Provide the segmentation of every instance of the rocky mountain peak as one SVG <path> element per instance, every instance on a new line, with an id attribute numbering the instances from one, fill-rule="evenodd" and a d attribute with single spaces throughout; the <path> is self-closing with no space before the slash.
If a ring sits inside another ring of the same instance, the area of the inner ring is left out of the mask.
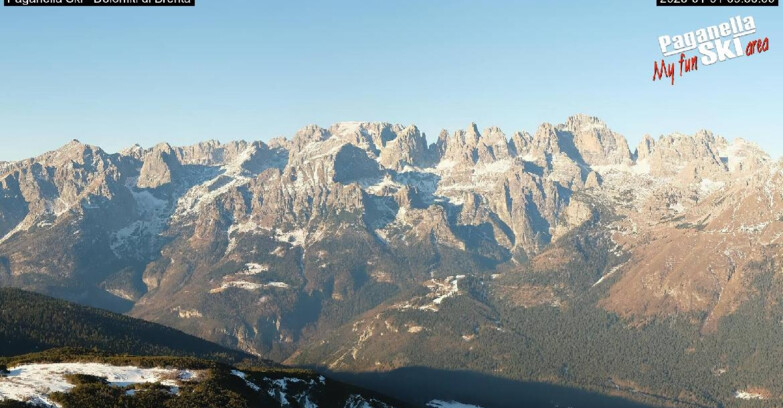
<path id="1" fill-rule="evenodd" d="M 605 165 L 629 163 L 631 159 L 631 154 L 625 138 L 609 129 L 605 122 L 595 117 L 579 114 L 568 118 L 564 124 L 557 127 L 558 131 L 569 133 L 573 137 L 571 141 L 581 160 L 585 163 L 591 165 Z"/>
<path id="2" fill-rule="evenodd" d="M 467 127 L 464 133 L 463 140 L 465 144 L 473 145 L 477 144 L 481 137 L 481 134 L 476 123 L 472 121 Z"/>
<path id="3" fill-rule="evenodd" d="M 562 127 L 568 130 L 574 131 L 582 129 L 582 130 L 599 129 L 608 130 L 608 126 L 604 121 L 597 117 L 581 113 L 578 113 L 567 118 Z"/>
<path id="4" fill-rule="evenodd" d="M 378 151 L 382 148 L 386 141 L 382 135 L 386 135 L 389 140 L 393 138 L 393 131 L 389 134 L 391 125 L 384 123 L 354 122 L 340 122 L 331 126 L 328 131 L 331 137 L 339 139 L 342 142 L 349 143 L 355 146 L 377 155 Z"/>
<path id="5" fill-rule="evenodd" d="M 474 149 L 477 144 L 480 134 L 475 126 L 469 126 L 467 130 L 460 130 L 456 131 L 445 139 L 445 143 L 441 147 L 443 151 L 442 160 L 448 160 L 459 163 L 475 163 L 477 158 L 474 154 Z"/>
<path id="6" fill-rule="evenodd" d="M 639 144 L 636 150 L 636 157 L 637 161 L 645 160 L 651 153 L 655 147 L 655 140 L 649 134 L 645 134 Z"/>
<path id="7" fill-rule="evenodd" d="M 730 172 L 737 172 L 754 171 L 764 166 L 768 166 L 772 161 L 770 157 L 761 147 L 756 144 L 740 138 L 737 138 L 730 142 L 722 138 L 716 148 L 721 159 L 726 165 Z"/>
<path id="8" fill-rule="evenodd" d="M 509 159 L 513 157 L 511 148 L 508 140 L 504 132 L 499 128 L 495 126 L 485 129 L 483 136 L 480 140 L 478 154 L 479 160 L 485 163 L 500 160 Z"/>
<path id="9" fill-rule="evenodd" d="M 719 171 L 725 168 L 718 154 L 716 141 L 712 133 L 702 131 L 693 136 L 677 133 L 660 137 L 647 157 L 653 175 L 664 176 L 678 174 L 685 166 L 696 165 L 703 167 L 708 167 L 713 171 Z"/>
<path id="10" fill-rule="evenodd" d="M 512 149 L 505 134 L 497 127 L 486 128 L 483 133 L 478 131 L 478 126 L 472 122 L 465 130 L 459 130 L 450 136 L 443 130 L 438 139 L 437 145 L 442 154 L 443 159 L 461 163 L 483 164 L 491 163 L 497 160 L 512 158 Z"/>
<path id="11" fill-rule="evenodd" d="M 36 163 L 47 167 L 58 168 L 64 166 L 71 167 L 76 166 L 90 168 L 103 168 L 108 165 L 109 155 L 99 147 L 85 144 L 75 139 L 57 149 L 34 158 L 25 160 L 19 163 L 31 164 Z"/>
<path id="12" fill-rule="evenodd" d="M 161 143 L 156 145 L 145 155 L 138 179 L 137 183 L 137 187 L 142 188 L 157 188 L 168 184 L 175 180 L 181 171 L 182 165 L 173 147 L 167 143 Z"/>
<path id="13" fill-rule="evenodd" d="M 429 152 L 426 137 L 415 125 L 411 125 L 398 131 L 395 138 L 390 140 L 386 141 L 379 158 L 379 162 L 386 167 L 398 170 L 402 169 L 406 166 L 423 167 L 429 165 Z"/>
<path id="14" fill-rule="evenodd" d="M 75 154 L 80 154 L 87 150 L 98 150 L 99 148 L 81 142 L 77 139 L 72 139 L 72 140 L 50 153 L 57 155 L 64 156 Z"/>
<path id="15" fill-rule="evenodd" d="M 558 135 L 555 126 L 549 123 L 543 123 L 538 128 L 532 139 L 530 152 L 534 158 L 543 158 L 549 155 L 555 154 L 561 151 Z"/>
<path id="16" fill-rule="evenodd" d="M 321 142 L 327 139 L 331 135 L 327 130 L 322 128 L 317 125 L 311 124 L 299 130 L 292 139 L 292 152 L 301 152 L 304 148 L 313 143 Z"/>
<path id="17" fill-rule="evenodd" d="M 528 153 L 533 137 L 527 131 L 518 132 L 513 133 L 509 147 L 511 152 L 512 156 L 523 156 Z"/>
<path id="18" fill-rule="evenodd" d="M 141 160 L 145 152 L 145 150 L 141 145 L 137 144 L 133 144 L 133 145 L 123 149 L 118 152 L 119 156 L 124 156 L 131 157 L 137 160 Z"/>

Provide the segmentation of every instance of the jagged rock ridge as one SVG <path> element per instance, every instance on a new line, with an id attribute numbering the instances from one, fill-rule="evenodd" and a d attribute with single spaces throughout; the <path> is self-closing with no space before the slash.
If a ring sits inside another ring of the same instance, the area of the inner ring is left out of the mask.
<path id="1" fill-rule="evenodd" d="M 625 139 L 597 118 L 577 114 L 559 125 L 543 124 L 532 134 L 517 131 L 509 137 L 495 126 L 481 131 L 475 123 L 452 133 L 443 131 L 432 145 L 416 126 L 347 122 L 324 128 L 308 125 L 291 138 L 260 142 L 206 142 L 184 148 L 162 144 L 146 149 L 135 146 L 114 154 L 75 141 L 36 158 L 0 165 L 0 282 L 125 311 L 264 356 L 282 359 L 295 357 L 303 345 L 339 327 L 360 327 L 367 314 L 379 310 L 438 310 L 442 301 L 472 293 L 487 304 L 501 298 L 523 308 L 546 304 L 564 307 L 575 299 L 600 290 L 597 306 L 637 323 L 680 312 L 709 333 L 721 317 L 733 313 L 754 291 L 750 283 L 760 261 L 778 255 L 777 239 L 782 235 L 781 166 L 753 144 L 739 139 L 730 142 L 704 130 L 692 136 L 673 134 L 656 139 L 646 136 L 632 153 Z M 601 267 L 596 274 L 529 275 L 554 268 L 577 255 Z M 610 248 L 564 250 L 562 243 L 576 236 L 607 242 Z M 353 368 L 362 351 L 351 352 L 325 363 Z M 481 292 L 470 292 L 461 285 L 485 285 Z M 404 332 L 422 330 L 411 324 Z"/>

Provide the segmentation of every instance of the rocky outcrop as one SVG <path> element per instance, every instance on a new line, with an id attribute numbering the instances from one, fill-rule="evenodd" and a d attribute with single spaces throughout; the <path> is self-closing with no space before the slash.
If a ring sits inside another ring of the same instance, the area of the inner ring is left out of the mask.
<path id="1" fill-rule="evenodd" d="M 655 147 L 655 140 L 649 135 L 645 134 L 639 144 L 636 151 L 636 157 L 637 161 L 642 161 L 648 158 L 654 149 Z"/>
<path id="2" fill-rule="evenodd" d="M 174 149 L 169 145 L 165 143 L 155 146 L 149 153 L 145 155 L 137 183 L 137 187 L 142 188 L 155 188 L 169 184 L 182 174 L 182 165 L 179 160 Z"/>
<path id="3" fill-rule="evenodd" d="M 381 151 L 378 162 L 385 168 L 397 170 L 403 170 L 406 166 L 421 167 L 425 167 L 431 164 L 430 155 L 425 135 L 421 133 L 417 127 L 413 126 L 409 126 L 400 131 L 391 139 L 384 139 L 384 145 Z"/>
<path id="4" fill-rule="evenodd" d="M 572 143 L 580 159 L 585 163 L 592 166 L 601 165 L 630 164 L 631 156 L 626 139 L 622 136 L 610 130 L 604 122 L 597 118 L 584 115 L 576 115 L 567 119 L 565 124 L 558 126 L 558 130 L 567 135 L 559 135 L 560 138 Z"/>
<path id="5" fill-rule="evenodd" d="M 671 176 L 683 171 L 687 173 L 700 172 L 707 174 L 716 171 L 724 171 L 725 167 L 718 154 L 716 140 L 711 133 L 702 131 L 691 137 L 686 135 L 676 134 L 662 137 L 655 143 L 654 147 L 647 157 L 652 174 L 656 176 Z"/>

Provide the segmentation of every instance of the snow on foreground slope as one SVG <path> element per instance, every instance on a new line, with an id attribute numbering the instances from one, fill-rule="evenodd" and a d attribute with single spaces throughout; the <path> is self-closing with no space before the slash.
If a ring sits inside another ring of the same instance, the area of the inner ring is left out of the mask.
<path id="1" fill-rule="evenodd" d="M 258 392 L 265 392 L 283 407 L 317 408 L 320 406 L 310 398 L 317 392 L 318 387 L 326 384 L 326 378 L 320 375 L 317 379 L 304 380 L 300 378 L 290 377 L 273 379 L 271 378 L 264 378 L 262 383 L 257 384 L 249 380 L 247 375 L 243 372 L 236 370 L 232 370 L 231 373 L 245 381 L 246 385 L 250 388 Z M 344 404 L 344 408 L 395 408 L 383 402 L 372 398 L 366 398 L 357 394 L 353 394 L 348 397 Z M 258 384 L 264 384 L 260 387 Z M 292 404 L 294 402 L 299 405 Z"/>
<path id="2" fill-rule="evenodd" d="M 101 363 L 46 363 L 26 364 L 12 367 L 6 375 L 0 376 L 0 401 L 9 400 L 28 402 L 35 406 L 52 408 L 61 406 L 51 399 L 51 394 L 57 392 L 70 392 L 74 387 L 66 377 L 70 374 L 81 374 L 104 378 L 111 386 L 124 387 L 148 383 L 157 383 L 170 388 L 171 393 L 178 394 L 183 382 L 208 380 L 209 374 L 204 370 L 193 370 L 169 368 L 141 368 L 134 366 L 117 366 Z M 291 377 L 279 378 L 257 377 L 254 381 L 244 372 L 232 369 L 231 374 L 242 379 L 251 390 L 268 395 L 282 407 L 299 408 L 318 408 L 322 402 L 317 402 L 324 393 L 329 393 L 330 389 L 325 387 L 327 379 L 322 376 L 310 379 Z M 371 397 L 350 393 L 341 405 L 345 408 L 394 408 L 393 406 Z M 126 394 L 131 395 L 136 391 L 129 389 Z M 332 402 L 326 406 L 334 406 Z"/>
<path id="3" fill-rule="evenodd" d="M 143 383 L 160 383 L 165 386 L 176 387 L 179 380 L 194 380 L 199 378 L 201 371 L 155 368 L 141 368 L 133 366 L 116 366 L 99 363 L 43 363 L 39 364 L 27 364 L 11 368 L 8 375 L 0 378 L 0 400 L 9 400 L 29 401 L 38 405 L 51 406 L 59 406 L 47 398 L 49 394 L 55 392 L 66 392 L 75 387 L 64 378 L 68 374 L 83 374 L 106 378 L 111 385 L 118 386 L 125 386 Z"/>

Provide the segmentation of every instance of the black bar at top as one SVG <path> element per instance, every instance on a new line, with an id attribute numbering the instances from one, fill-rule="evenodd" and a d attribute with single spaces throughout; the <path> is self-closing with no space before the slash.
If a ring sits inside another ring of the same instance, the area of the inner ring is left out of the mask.
<path id="1" fill-rule="evenodd" d="M 4 6 L 11 7 L 70 7 L 91 6 L 114 7 L 144 7 L 161 6 L 165 7 L 180 6 L 195 6 L 196 0 L 2 0 Z"/>
<path id="2" fill-rule="evenodd" d="M 723 6 L 778 6 L 780 1 L 781 0 L 655 0 L 657 6 L 670 6 L 674 7 L 679 6 L 687 6 L 691 7 L 700 6 L 706 7 Z"/>

